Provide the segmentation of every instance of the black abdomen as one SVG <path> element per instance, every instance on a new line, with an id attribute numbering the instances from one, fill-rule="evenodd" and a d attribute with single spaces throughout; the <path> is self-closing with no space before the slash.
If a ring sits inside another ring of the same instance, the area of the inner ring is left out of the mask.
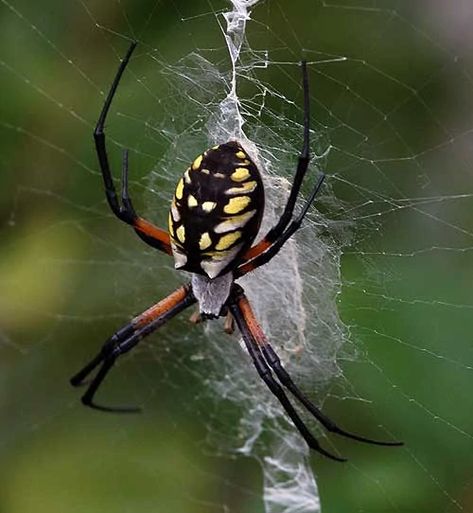
<path id="1" fill-rule="evenodd" d="M 177 184 L 169 216 L 169 230 L 176 268 L 200 274 L 205 274 L 212 278 L 229 271 L 237 265 L 242 254 L 250 247 L 258 232 L 264 208 L 264 191 L 261 176 L 256 166 L 238 142 L 232 141 L 213 147 L 197 157 Z"/>

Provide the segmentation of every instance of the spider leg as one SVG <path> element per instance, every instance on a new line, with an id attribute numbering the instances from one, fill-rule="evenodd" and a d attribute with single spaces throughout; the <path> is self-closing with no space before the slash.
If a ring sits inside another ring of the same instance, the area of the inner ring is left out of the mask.
<path id="1" fill-rule="evenodd" d="M 233 333 L 235 329 L 234 323 L 234 319 L 230 312 L 227 312 L 224 323 L 224 332 L 228 334 L 233 334 Z"/>
<path id="2" fill-rule="evenodd" d="M 228 306 L 240 330 L 246 347 L 256 369 L 261 378 L 279 401 L 290 418 L 310 448 L 331 459 L 343 462 L 348 460 L 334 455 L 324 449 L 319 443 L 306 426 L 301 418 L 289 400 L 283 389 L 274 378 L 270 368 L 265 360 L 256 340 L 253 333 L 253 327 L 245 316 L 242 306 L 247 300 L 242 291 L 239 290 L 230 301 Z"/>
<path id="3" fill-rule="evenodd" d="M 107 375 L 115 363 L 118 357 L 133 349 L 142 339 L 163 324 L 173 316 L 163 316 L 158 318 L 153 322 L 149 324 L 144 328 L 136 331 L 133 335 L 117 344 L 113 346 L 109 346 L 110 348 L 106 355 L 102 359 L 102 364 L 96 375 L 91 382 L 81 399 L 83 404 L 97 410 L 122 413 L 136 413 L 142 410 L 138 407 L 111 407 L 100 405 L 94 402 L 94 396 Z"/>
<path id="4" fill-rule="evenodd" d="M 402 446 L 404 442 L 394 441 L 383 441 L 375 440 L 360 436 L 346 431 L 341 428 L 327 416 L 305 396 L 295 384 L 290 376 L 282 365 L 280 360 L 276 353 L 267 340 L 255 317 L 250 305 L 246 297 L 242 296 L 238 301 L 239 310 L 251 332 L 257 346 L 264 358 L 276 375 L 282 385 L 286 387 L 294 396 L 328 431 L 351 439 L 370 444 L 386 446 Z"/>
<path id="5" fill-rule="evenodd" d="M 355 440 L 369 444 L 385 446 L 402 446 L 404 442 L 394 441 L 384 441 L 376 440 L 357 435 L 344 430 L 328 417 L 301 392 L 282 365 L 279 358 L 269 343 L 265 340 L 260 346 L 263 354 L 266 360 L 275 373 L 282 385 L 286 387 L 303 406 L 330 432 Z"/>
<path id="6" fill-rule="evenodd" d="M 277 240 L 251 259 L 241 264 L 234 272 L 235 279 L 240 277 L 267 263 L 270 260 L 278 253 L 288 239 L 299 229 L 306 214 L 316 197 L 326 176 L 322 173 L 299 215 L 291 222 L 289 226 L 280 236 Z"/>
<path id="7" fill-rule="evenodd" d="M 196 302 L 190 284 L 181 287 L 164 299 L 133 319 L 105 342 L 100 351 L 86 366 L 73 376 L 70 381 L 73 386 L 79 386 L 83 384 L 85 378 L 100 365 L 100 369 L 92 380 L 82 398 L 82 402 L 87 406 L 105 411 L 131 412 L 140 410 L 136 408 L 112 408 L 96 404 L 93 400 L 95 394 L 118 357 L 132 349 L 144 338 L 187 307 Z"/>
<path id="8" fill-rule="evenodd" d="M 137 215 L 132 205 L 128 192 L 128 151 L 125 151 L 123 162 L 122 185 L 122 204 L 119 203 L 111 172 L 106 147 L 106 141 L 104 128 L 107 116 L 113 99 L 124 71 L 137 44 L 136 42 L 132 42 L 125 56 L 121 62 L 99 117 L 94 133 L 95 145 L 104 184 L 106 197 L 110 207 L 113 212 L 119 219 L 133 227 L 138 235 L 148 244 L 155 248 L 172 255 L 168 233 L 142 218 Z"/>
<path id="9" fill-rule="evenodd" d="M 119 330 L 103 344 L 101 349 L 97 355 L 92 360 L 70 379 L 71 386 L 78 387 L 88 384 L 91 382 L 84 381 L 91 372 L 113 354 L 114 348 L 127 340 L 138 332 L 140 330 L 136 327 L 135 320 L 141 316 L 139 316 L 123 327 Z"/>
<path id="10" fill-rule="evenodd" d="M 310 110 L 309 85 L 306 61 L 301 61 L 302 77 L 302 82 L 304 94 L 304 114 L 303 145 L 298 160 L 298 164 L 289 196 L 284 211 L 276 225 L 272 227 L 259 243 L 249 249 L 243 256 L 244 260 L 249 260 L 265 251 L 277 241 L 283 233 L 289 224 L 292 218 L 297 198 L 304 178 L 307 172 L 310 160 L 309 150 L 310 140 Z M 317 192 L 320 187 L 320 183 L 316 186 Z"/>

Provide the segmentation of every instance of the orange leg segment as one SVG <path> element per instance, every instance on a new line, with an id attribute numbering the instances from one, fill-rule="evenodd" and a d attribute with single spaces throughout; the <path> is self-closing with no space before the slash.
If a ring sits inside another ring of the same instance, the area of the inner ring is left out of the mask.
<path id="1" fill-rule="evenodd" d="M 251 308 L 249 301 L 241 290 L 234 292 L 234 302 L 229 304 L 229 308 L 233 315 L 243 336 L 247 349 L 260 376 L 277 398 L 309 446 L 316 451 L 332 459 L 339 461 L 345 461 L 344 459 L 334 455 L 323 449 L 307 428 L 290 402 L 282 387 L 288 390 L 303 407 L 330 432 L 361 442 L 375 445 L 390 446 L 401 446 L 403 442 L 393 441 L 383 441 L 375 440 L 354 434 L 344 430 L 323 413 L 296 385 L 283 366 L 278 356 L 267 340 Z M 274 373 L 279 383 L 272 377 Z"/>
<path id="2" fill-rule="evenodd" d="M 259 375 L 272 393 L 278 400 L 291 420 L 310 448 L 336 461 L 344 461 L 346 460 L 334 455 L 324 449 L 319 443 L 307 427 L 302 419 L 290 401 L 283 387 L 284 386 L 278 372 L 266 358 L 263 351 L 269 345 L 263 332 L 253 313 L 250 304 L 242 291 L 236 293 L 232 303 L 230 301 L 229 308 L 239 328 L 248 352 Z M 274 378 L 273 371 L 276 375 L 281 383 L 281 384 Z"/>
<path id="3" fill-rule="evenodd" d="M 190 290 L 190 285 L 186 285 L 180 287 L 168 296 L 146 310 L 141 314 L 133 318 L 131 322 L 135 330 L 146 326 L 158 318 L 164 315 L 180 304 L 189 294 Z"/>
<path id="4" fill-rule="evenodd" d="M 99 387 L 119 356 L 131 350 L 145 337 L 150 334 L 184 309 L 197 301 L 192 293 L 191 285 L 187 284 L 181 287 L 171 294 L 136 317 L 128 324 L 123 327 L 105 342 L 97 355 L 87 365 L 71 378 L 71 384 L 76 387 L 83 384 L 88 375 L 100 366 L 98 371 L 82 397 L 82 402 L 87 406 L 106 411 L 133 412 L 138 409 L 129 407 L 112 408 L 95 404 L 93 398 Z"/>
<path id="5" fill-rule="evenodd" d="M 133 222 L 133 226 L 138 235 L 146 242 L 151 245 L 172 256 L 172 251 L 170 243 L 170 236 L 166 231 L 158 227 L 141 217 L 137 217 Z"/>
<path id="6" fill-rule="evenodd" d="M 254 246 L 253 246 L 246 251 L 243 255 L 243 259 L 248 260 L 249 260 L 257 256 L 267 250 L 272 244 L 272 242 L 266 237 L 263 239 Z"/>

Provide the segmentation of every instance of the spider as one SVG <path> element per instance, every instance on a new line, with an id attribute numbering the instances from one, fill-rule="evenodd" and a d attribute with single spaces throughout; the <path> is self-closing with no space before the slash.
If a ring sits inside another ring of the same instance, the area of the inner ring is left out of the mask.
<path id="1" fill-rule="evenodd" d="M 264 209 L 264 190 L 261 176 L 254 162 L 239 142 L 231 141 L 213 147 L 197 157 L 177 183 L 169 214 L 169 228 L 168 232 L 153 225 L 135 212 L 128 190 L 128 150 L 124 151 L 121 184 L 121 203 L 116 192 L 107 155 L 104 127 L 109 110 L 120 81 L 137 43 L 133 41 L 119 67 L 99 117 L 94 133 L 94 139 L 108 204 L 116 217 L 132 227 L 140 238 L 149 245 L 174 257 L 175 268 L 192 273 L 191 281 L 131 320 L 108 339 L 94 358 L 81 370 L 70 379 L 73 386 L 84 385 L 87 377 L 99 366 L 82 397 L 82 404 L 103 411 L 134 412 L 140 408 L 102 406 L 94 401 L 95 394 L 118 358 L 134 348 L 139 342 L 192 304 L 198 303 L 199 313 L 191 318 L 196 321 L 226 316 L 225 329 L 230 332 L 235 320 L 256 371 L 269 389 L 276 397 L 310 448 L 333 460 L 346 461 L 324 449 L 310 431 L 288 398 L 285 388 L 327 431 L 365 443 L 389 446 L 400 446 L 403 442 L 374 440 L 343 430 L 329 418 L 296 386 L 262 331 L 242 287 L 235 281 L 271 260 L 299 227 L 322 186 L 325 174 L 321 174 L 299 214 L 294 214 L 296 200 L 309 165 L 309 94 L 308 75 L 305 61 L 301 62 L 304 97 L 304 123 L 303 144 L 289 197 L 279 221 L 266 234 L 261 241 L 253 245 L 259 229 Z"/>

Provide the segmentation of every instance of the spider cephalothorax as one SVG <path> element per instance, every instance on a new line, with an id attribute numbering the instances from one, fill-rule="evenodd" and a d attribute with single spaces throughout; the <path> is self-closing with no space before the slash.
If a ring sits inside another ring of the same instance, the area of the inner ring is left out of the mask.
<path id="1" fill-rule="evenodd" d="M 141 340 L 187 307 L 198 302 L 200 311 L 207 318 L 229 315 L 237 324 L 248 352 L 258 374 L 278 400 L 304 439 L 311 448 L 328 457 L 340 461 L 345 460 L 326 451 L 312 435 L 287 396 L 286 389 L 315 418 L 329 431 L 358 441 L 380 445 L 402 445 L 402 442 L 386 442 L 369 439 L 343 430 L 320 411 L 294 383 L 266 338 L 256 319 L 242 288 L 234 281 L 269 261 L 299 227 L 325 179 L 322 173 L 300 211 L 295 217 L 294 209 L 301 185 L 309 164 L 309 93 L 306 64 L 302 62 L 304 99 L 304 141 L 289 197 L 279 221 L 254 245 L 264 208 L 264 188 L 259 171 L 248 154 L 238 142 L 232 141 L 213 147 L 197 157 L 178 182 L 169 215 L 169 233 L 155 226 L 135 213 L 128 191 L 128 152 L 124 153 L 121 199 L 120 203 L 115 188 L 106 151 L 104 127 L 109 109 L 123 72 L 136 45 L 132 43 L 116 74 L 95 129 L 94 137 L 107 200 L 113 212 L 119 219 L 132 226 L 140 238 L 153 247 L 175 257 L 176 268 L 192 272 L 192 280 L 133 319 L 106 341 L 97 355 L 70 380 L 74 386 L 82 385 L 89 374 L 99 367 L 82 398 L 84 405 L 107 411 L 136 412 L 137 408 L 114 408 L 98 405 L 94 402 L 95 394 L 118 357 L 134 348 Z"/>

